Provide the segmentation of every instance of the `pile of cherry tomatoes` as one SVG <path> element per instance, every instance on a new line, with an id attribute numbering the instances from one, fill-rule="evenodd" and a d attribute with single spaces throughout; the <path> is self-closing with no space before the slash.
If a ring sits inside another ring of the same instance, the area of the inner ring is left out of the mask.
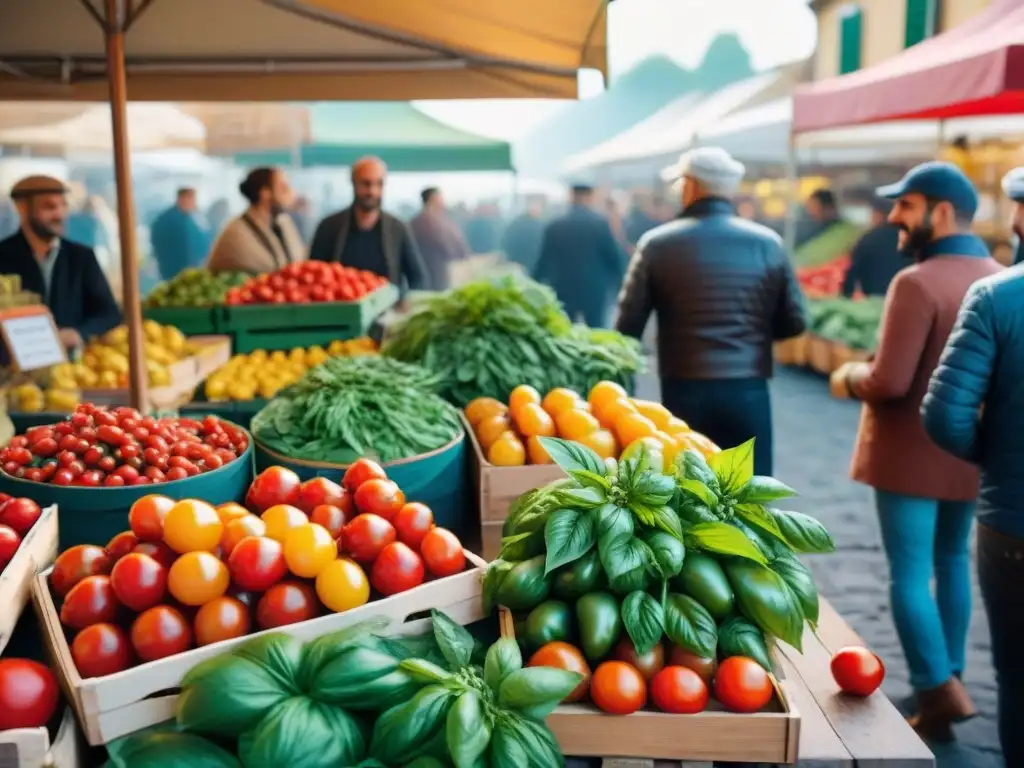
<path id="1" fill-rule="evenodd" d="M 291 264 L 275 272 L 256 276 L 241 286 L 227 290 L 224 302 L 228 305 L 291 303 L 298 304 L 343 301 L 357 301 L 388 283 L 387 279 L 372 272 L 346 267 L 336 262 L 304 261 Z"/>
<path id="2" fill-rule="evenodd" d="M 234 460 L 247 449 L 249 439 L 246 430 L 211 416 L 198 420 L 144 416 L 134 409 L 126 407 L 109 409 L 88 403 L 79 405 L 68 419 L 51 426 L 33 427 L 24 434 L 13 438 L 0 452 L 0 467 L 6 474 L 31 481 L 65 486 L 116 487 L 169 482 L 215 470 Z"/>
<path id="3" fill-rule="evenodd" d="M 13 558 L 24 538 L 35 524 L 41 514 L 41 510 L 38 504 L 30 498 L 14 498 L 6 494 L 0 493 L 0 573 Z"/>
<path id="4" fill-rule="evenodd" d="M 375 462 L 360 459 L 347 470 L 340 485 L 324 477 L 302 482 L 289 468 L 273 467 L 258 475 L 248 490 L 244 506 L 230 502 L 215 508 L 200 500 L 148 495 L 136 501 L 129 513 L 130 530 L 118 534 L 104 547 L 80 544 L 59 555 L 50 574 L 51 589 L 61 599 L 60 620 L 73 636 L 71 654 L 82 677 L 102 676 L 208 644 L 315 618 L 325 612 L 342 612 L 368 603 L 373 593 L 384 597 L 413 588 L 431 577 L 446 577 L 466 568 L 463 546 L 451 531 L 434 526 L 432 510 L 420 503 L 407 503 L 403 493 Z"/>

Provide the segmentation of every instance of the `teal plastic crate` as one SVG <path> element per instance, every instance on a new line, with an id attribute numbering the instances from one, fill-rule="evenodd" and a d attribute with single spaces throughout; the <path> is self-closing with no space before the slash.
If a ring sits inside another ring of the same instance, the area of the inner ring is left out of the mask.
<path id="1" fill-rule="evenodd" d="M 185 336 L 196 335 L 210 335 L 217 334 L 220 321 L 223 314 L 223 307 L 173 307 L 151 308 L 143 307 L 143 318 L 152 320 L 163 325 L 168 325 L 178 328 Z"/>
<path id="2" fill-rule="evenodd" d="M 321 302 L 305 304 L 266 304 L 225 306 L 221 309 L 220 332 L 232 333 L 305 329 L 328 329 L 335 328 L 354 335 L 361 335 L 367 331 L 375 320 L 397 302 L 399 296 L 397 288 L 389 284 L 380 287 L 359 301 L 349 302 Z"/>

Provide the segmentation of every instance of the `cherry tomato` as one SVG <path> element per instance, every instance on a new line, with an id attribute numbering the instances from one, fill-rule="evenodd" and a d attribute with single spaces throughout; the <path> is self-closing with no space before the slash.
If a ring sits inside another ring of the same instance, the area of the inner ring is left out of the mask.
<path id="1" fill-rule="evenodd" d="M 63 597 L 78 583 L 89 576 L 109 574 L 113 564 L 113 560 L 106 550 L 98 546 L 87 544 L 82 544 L 70 548 L 61 553 L 56 559 L 50 575 L 50 583 L 56 594 Z"/>
<path id="2" fill-rule="evenodd" d="M 151 557 L 166 568 L 170 568 L 179 555 L 162 542 L 141 542 L 133 548 L 133 552 L 147 555 Z"/>
<path id="3" fill-rule="evenodd" d="M 166 605 L 160 605 L 149 609 L 137 617 L 131 627 L 130 636 L 132 645 L 139 659 L 146 662 L 168 657 L 188 650 L 192 644 L 192 636 L 188 621 L 177 609 Z"/>
<path id="4" fill-rule="evenodd" d="M 31 463 L 33 457 L 30 451 L 26 448 L 21 447 L 11 448 L 9 456 L 10 461 L 22 466 Z"/>
<path id="5" fill-rule="evenodd" d="M 265 591 L 285 577 L 288 570 L 284 548 L 279 541 L 266 537 L 250 536 L 240 540 L 233 548 L 228 559 L 228 566 L 233 584 L 240 589 L 258 592 Z"/>
<path id="6" fill-rule="evenodd" d="M 96 487 L 100 486 L 105 478 L 104 474 L 99 470 L 91 469 L 82 473 L 77 479 L 76 484 L 87 487 Z"/>
<path id="7" fill-rule="evenodd" d="M 346 491 L 338 484 L 324 477 L 316 477 L 301 484 L 297 490 L 292 503 L 308 514 L 312 512 L 315 507 L 325 504 L 330 504 L 340 507 L 347 495 Z"/>
<path id="8" fill-rule="evenodd" d="M 350 520 L 343 509 L 337 506 L 326 504 L 322 504 L 313 508 L 309 518 L 311 522 L 319 525 L 323 527 L 331 534 L 332 538 L 336 539 L 341 536 L 344 525 Z"/>
<path id="9" fill-rule="evenodd" d="M 378 515 L 370 514 L 359 514 L 343 528 L 342 541 L 344 550 L 360 563 L 371 564 L 385 547 L 396 540 L 396 532 L 393 526 L 386 520 Z"/>
<path id="10" fill-rule="evenodd" d="M 136 443 L 126 442 L 120 447 L 119 452 L 122 459 L 127 460 L 138 457 L 142 452 L 139 446 Z"/>
<path id="11" fill-rule="evenodd" d="M 153 558 L 142 553 L 129 553 L 115 563 L 110 575 L 111 584 L 116 595 L 122 604 L 137 612 L 141 612 L 160 603 L 164 598 L 166 592 L 168 575 L 167 569 Z"/>
<path id="12" fill-rule="evenodd" d="M 296 473 L 287 468 L 274 466 L 269 468 L 261 473 L 256 477 L 248 490 L 245 501 L 245 506 L 257 513 L 261 513 L 276 505 L 292 504 L 292 500 L 296 494 L 301 483 L 300 479 Z"/>
<path id="13" fill-rule="evenodd" d="M 569 703 L 583 700 L 588 695 L 592 673 L 589 666 L 580 650 L 568 643 L 560 641 L 554 641 L 544 645 L 531 656 L 527 664 L 528 668 L 539 666 L 552 667 L 580 674 L 584 677 L 580 683 L 563 701 Z"/>
<path id="14" fill-rule="evenodd" d="M 97 436 L 99 440 L 108 445 L 116 447 L 120 447 L 125 443 L 126 437 L 124 430 L 119 427 L 105 424 L 101 424 L 97 429 Z"/>
<path id="15" fill-rule="evenodd" d="M 312 588 L 306 584 L 294 581 L 287 581 L 276 584 L 266 591 L 257 604 L 256 613 L 257 625 L 264 630 L 314 619 L 320 612 L 316 594 Z"/>
<path id="16" fill-rule="evenodd" d="M 342 479 L 342 486 L 353 495 L 364 482 L 374 479 L 386 480 L 387 476 L 382 467 L 377 463 L 369 459 L 361 458 L 348 467 Z"/>
<path id="17" fill-rule="evenodd" d="M 66 467 L 77 460 L 77 455 L 71 450 L 62 450 L 58 455 L 57 460 L 60 467 Z M 74 436 L 67 436 L 74 440 L 75 440 Z"/>
<path id="18" fill-rule="evenodd" d="M 662 711 L 674 714 L 695 714 L 704 710 L 708 704 L 709 692 L 706 684 L 697 672 L 687 667 L 679 666 L 668 666 L 659 671 L 650 682 L 652 700 L 655 706 Z"/>
<path id="19" fill-rule="evenodd" d="M 288 504 L 278 504 L 266 509 L 261 516 L 262 521 L 266 524 L 266 531 L 265 535 L 278 541 L 284 543 L 290 531 L 309 522 L 307 516 L 298 508 Z"/>
<path id="20" fill-rule="evenodd" d="M 116 459 L 111 456 L 103 456 L 97 464 L 97 468 L 102 471 L 109 473 L 116 469 L 117 465 Z"/>
<path id="21" fill-rule="evenodd" d="M 21 536 L 26 535 L 41 515 L 41 509 L 35 501 L 27 498 L 12 498 L 3 502 L 0 506 L 0 523 L 8 526 Z"/>
<path id="22" fill-rule="evenodd" d="M 707 686 L 711 687 L 717 668 L 717 659 L 710 657 L 702 657 L 682 647 L 673 645 L 669 651 L 668 665 L 686 667 L 693 670 L 700 676 Z"/>
<path id="23" fill-rule="evenodd" d="M 216 506 L 216 511 L 219 517 L 225 526 L 232 520 L 248 516 L 251 514 L 246 508 L 241 505 L 234 502 L 230 502 Z"/>
<path id="24" fill-rule="evenodd" d="M 432 511 L 427 505 L 417 502 L 412 502 L 404 505 L 391 521 L 396 529 L 398 540 L 419 551 L 423 540 L 430 529 L 434 527 L 434 520 Z"/>
<path id="25" fill-rule="evenodd" d="M 139 540 L 135 533 L 131 531 L 124 531 L 114 536 L 107 544 L 105 549 L 113 562 L 117 561 L 132 551 L 139 542 Z"/>
<path id="26" fill-rule="evenodd" d="M 612 651 L 611 658 L 626 662 L 638 670 L 644 678 L 645 682 L 650 683 L 653 678 L 665 665 L 665 656 L 664 649 L 659 642 L 644 654 L 639 654 L 628 634 L 624 633 Z"/>
<path id="27" fill-rule="evenodd" d="M 168 497 L 156 494 L 150 494 L 143 496 L 133 503 L 129 511 L 129 526 L 140 540 L 151 541 L 161 541 L 164 533 L 164 521 L 168 512 L 175 506 L 175 501 Z"/>
<path id="28" fill-rule="evenodd" d="M 235 597 L 223 596 L 208 602 L 199 609 L 194 620 L 196 644 L 202 646 L 225 640 L 244 636 L 249 633 L 251 622 L 249 608 Z"/>
<path id="29" fill-rule="evenodd" d="M 864 697 L 871 695 L 881 685 L 885 675 L 885 668 L 880 658 L 868 649 L 860 646 L 849 646 L 840 649 L 832 656 L 831 669 L 833 677 L 844 693 Z"/>
<path id="30" fill-rule="evenodd" d="M 222 553 L 225 557 L 229 556 L 240 541 L 247 537 L 263 537 L 266 532 L 266 524 L 258 517 L 248 513 L 245 517 L 237 518 L 227 522 L 220 544 Z"/>
<path id="31" fill-rule="evenodd" d="M 181 554 L 190 552 L 203 551 L 211 552 L 219 546 L 224 530 L 224 525 L 214 508 L 205 502 L 193 499 L 185 499 L 174 504 L 167 512 L 164 519 L 163 541 L 173 550 Z"/>
<path id="32" fill-rule="evenodd" d="M 354 497 L 355 505 L 359 512 L 376 514 L 390 521 L 405 504 L 405 496 L 397 484 L 392 481 L 384 479 L 371 479 L 362 483 L 355 492 Z"/>
<path id="33" fill-rule="evenodd" d="M 63 624 L 74 629 L 83 629 L 91 624 L 116 621 L 119 605 L 111 584 L 110 579 L 107 575 L 92 575 L 86 577 L 73 586 L 65 596 L 60 613 L 60 619 Z"/>
<path id="34" fill-rule="evenodd" d="M 33 454 L 40 457 L 47 457 L 55 455 L 59 450 L 57 441 L 52 437 L 44 437 L 30 444 L 30 449 Z"/>
<path id="35" fill-rule="evenodd" d="M 316 580 L 316 594 L 325 607 L 334 612 L 339 613 L 366 604 L 370 595 L 370 585 L 363 569 L 353 560 L 346 558 L 339 558 L 331 563 L 321 571 Z"/>
<path id="36" fill-rule="evenodd" d="M 12 529 L 8 526 L 4 525 L 0 525 L 0 572 L 13 558 L 15 553 L 20 546 L 21 542 L 21 537 Z"/>
<path id="37" fill-rule="evenodd" d="M 465 568 L 465 555 L 460 541 L 452 532 L 444 528 L 434 527 L 423 537 L 420 550 L 429 571 L 437 577 L 443 577 L 452 575 L 462 572 Z"/>
<path id="38" fill-rule="evenodd" d="M 337 558 L 337 544 L 327 529 L 314 523 L 306 523 L 289 531 L 284 542 L 284 558 L 291 573 L 301 578 L 315 578 L 326 565 Z"/>
<path id="39" fill-rule="evenodd" d="M 59 689 L 54 676 L 45 665 L 26 659 L 0 659 L 0 731 L 12 729 L 45 727 L 54 715 L 59 701 Z"/>
<path id="40" fill-rule="evenodd" d="M 144 476 L 149 482 L 154 484 L 166 482 L 166 474 L 159 468 L 152 466 L 145 467 Z"/>
<path id="41" fill-rule="evenodd" d="M 193 551 L 182 555 L 171 565 L 167 578 L 167 587 L 171 595 L 179 602 L 187 606 L 200 606 L 226 593 L 230 580 L 228 567 L 210 551 Z"/>
<path id="42" fill-rule="evenodd" d="M 101 677 L 123 671 L 132 665 L 132 651 L 127 635 L 120 627 L 109 623 L 100 623 L 89 626 L 77 633 L 71 646 L 71 654 L 81 678 Z"/>
<path id="43" fill-rule="evenodd" d="M 406 544 L 397 541 L 389 544 L 382 550 L 374 562 L 371 571 L 371 585 L 384 596 L 388 596 L 409 590 L 423 583 L 425 570 L 422 558 Z"/>
<path id="44" fill-rule="evenodd" d="M 771 701 L 773 694 L 773 687 L 768 674 L 756 661 L 746 657 L 734 656 L 721 662 L 714 680 L 715 697 L 729 710 L 741 713 L 753 713 L 761 709 Z"/>
<path id="45" fill-rule="evenodd" d="M 629 715 L 643 707 L 647 698 L 646 684 L 640 672 L 625 662 L 612 660 L 601 663 L 594 672 L 591 679 L 590 692 L 591 700 L 600 710 L 616 715 Z"/>
<path id="46" fill-rule="evenodd" d="M 127 485 L 136 484 L 135 481 L 140 477 L 138 470 L 134 467 L 130 465 L 123 465 L 116 468 L 113 474 L 122 477 Z"/>

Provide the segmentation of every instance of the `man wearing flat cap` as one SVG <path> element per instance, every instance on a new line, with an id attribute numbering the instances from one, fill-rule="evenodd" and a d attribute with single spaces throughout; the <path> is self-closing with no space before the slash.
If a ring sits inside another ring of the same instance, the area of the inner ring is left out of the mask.
<path id="1" fill-rule="evenodd" d="M 41 295 L 49 308 L 58 327 L 61 341 L 69 349 L 74 349 L 93 336 L 100 335 L 121 323 L 121 314 L 92 249 L 63 238 L 68 215 L 65 186 L 60 180 L 46 176 L 31 176 L 18 182 L 10 193 L 19 213 L 20 227 L 16 233 L 0 242 L 0 273 L 20 275 L 23 289 Z"/>
<path id="2" fill-rule="evenodd" d="M 772 435 L 768 380 L 773 370 L 772 342 L 799 335 L 806 328 L 802 294 L 779 236 L 768 228 L 737 216 L 732 201 L 744 176 L 744 166 L 719 147 L 706 147 L 684 152 L 677 165 L 667 170 L 666 178 L 679 182 L 682 208 L 679 218 L 649 231 L 637 244 L 619 301 L 618 330 L 640 339 L 652 312 L 658 320 L 658 356 L 663 402 L 676 415 L 723 447 L 734 447 L 754 437 L 754 471 L 761 476 L 772 474 Z"/>
<path id="3" fill-rule="evenodd" d="M 851 465 L 851 477 L 871 487 L 891 575 L 890 593 L 893 616 L 917 698 L 917 709 L 909 721 L 925 740 L 943 742 L 953 739 L 952 725 L 973 716 L 977 711 L 962 683 L 971 610 L 971 589 L 969 543 L 979 485 L 978 469 L 948 450 L 955 441 L 927 412 L 931 398 L 946 399 L 952 387 L 933 384 L 927 399 L 931 376 L 956 380 L 962 375 L 960 364 L 943 374 L 949 360 L 940 357 L 957 320 L 958 311 L 972 284 L 1001 271 L 982 240 L 969 231 L 979 203 L 974 185 L 958 167 L 948 162 L 928 162 L 911 169 L 899 182 L 877 189 L 878 196 L 895 201 L 888 220 L 899 227 L 898 246 L 915 262 L 895 275 L 887 293 L 873 361 L 842 366 L 832 375 L 832 393 L 864 402 Z"/>
<path id="4" fill-rule="evenodd" d="M 590 327 L 603 328 L 608 326 L 616 294 L 621 284 L 627 256 L 618 243 L 607 220 L 593 209 L 594 189 L 590 184 L 578 183 L 572 186 L 570 208 L 568 212 L 550 222 L 544 231 L 540 256 L 533 271 L 533 278 L 552 286 L 572 321 L 581 320 Z"/>

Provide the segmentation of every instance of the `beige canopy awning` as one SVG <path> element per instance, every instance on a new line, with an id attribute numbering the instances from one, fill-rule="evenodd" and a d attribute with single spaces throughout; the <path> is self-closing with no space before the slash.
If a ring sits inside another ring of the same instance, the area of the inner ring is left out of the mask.
<path id="1" fill-rule="evenodd" d="M 136 101 L 251 101 L 384 100 L 545 97 L 575 98 L 579 68 L 606 69 L 606 0 L 448 0 L 442 4 L 415 0 L 188 0 L 120 0 L 135 15 L 125 35 L 129 99 Z M 0 100 L 27 99 L 98 101 L 109 98 L 104 40 L 96 17 L 104 13 L 98 0 L 35 0 L 5 4 L 0 40 Z"/>

